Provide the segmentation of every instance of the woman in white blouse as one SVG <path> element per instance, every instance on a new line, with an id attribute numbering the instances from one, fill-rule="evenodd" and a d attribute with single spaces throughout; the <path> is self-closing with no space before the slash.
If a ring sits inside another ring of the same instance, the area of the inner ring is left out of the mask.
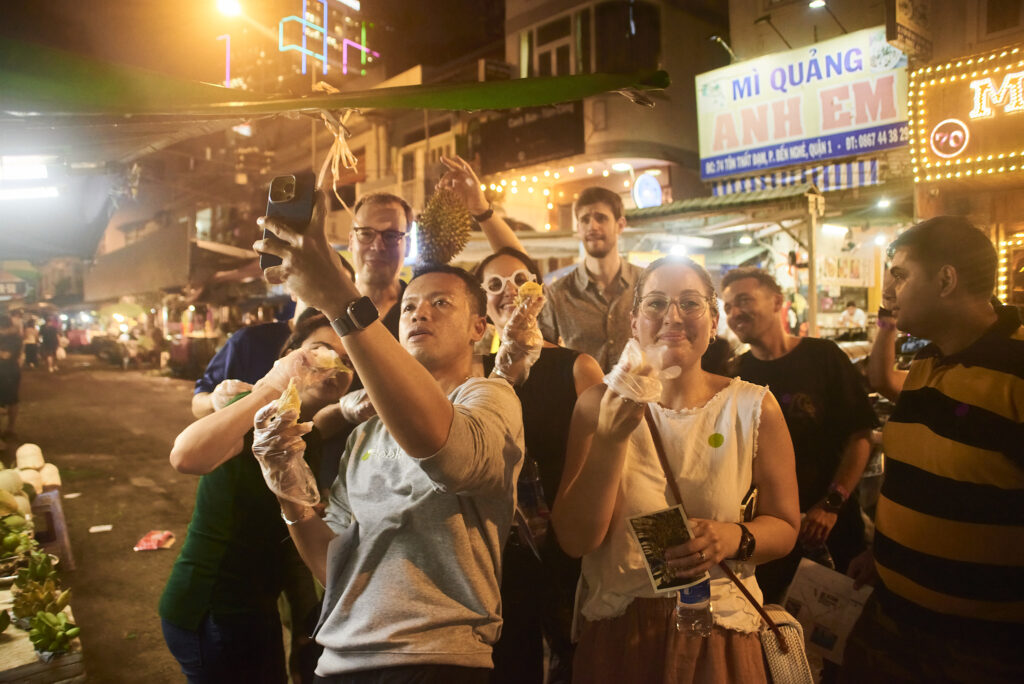
<path id="1" fill-rule="evenodd" d="M 700 361 L 715 333 L 718 316 L 715 293 L 708 272 L 689 259 L 666 258 L 653 262 L 637 281 L 631 320 L 633 335 L 644 349 L 660 346 L 662 367 L 679 366 L 681 374 L 662 381 L 660 402 L 648 404 L 696 535 L 689 542 L 666 550 L 665 559 L 672 575 L 689 578 L 710 570 L 713 625 L 709 638 L 676 629 L 675 594 L 655 593 L 647 574 L 640 547 L 627 530 L 628 518 L 676 505 L 644 417 L 644 404 L 626 399 L 604 385 L 593 386 L 579 397 L 573 417 L 565 469 L 551 518 L 566 553 L 582 557 L 582 574 L 576 609 L 580 636 L 574 663 L 574 682 L 765 682 L 759 636 L 759 615 L 717 565 L 725 559 L 755 597 L 760 598 L 753 566 L 786 555 L 793 547 L 800 524 L 792 444 L 781 410 L 766 388 L 702 371 Z M 740 504 L 752 483 L 759 489 L 759 507 L 754 519 L 741 525 Z"/>

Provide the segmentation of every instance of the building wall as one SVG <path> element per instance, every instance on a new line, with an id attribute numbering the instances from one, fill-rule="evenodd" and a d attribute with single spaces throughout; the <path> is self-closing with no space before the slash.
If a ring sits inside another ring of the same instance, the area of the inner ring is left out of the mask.
<path id="1" fill-rule="evenodd" d="M 1024 7 L 1017 7 L 1017 25 L 997 25 L 989 21 L 989 0 L 964 0 L 957 2 L 944 2 L 933 0 L 931 22 L 933 53 L 931 63 L 940 63 L 962 56 L 996 49 L 1008 45 L 1024 41 Z M 996 5 L 1008 5 L 1013 3 L 1000 2 Z M 998 17 L 992 16 L 993 21 Z"/>
<path id="2" fill-rule="evenodd" d="M 729 14 L 731 46 L 741 60 L 757 57 L 789 49 L 767 22 L 754 23 L 759 17 L 769 16 L 773 24 L 794 49 L 842 35 L 841 23 L 847 32 L 883 25 L 885 21 L 885 2 L 881 0 L 866 2 L 862 0 L 829 0 L 828 7 L 838 19 L 838 23 L 825 9 L 809 9 L 807 0 L 729 0 Z"/>

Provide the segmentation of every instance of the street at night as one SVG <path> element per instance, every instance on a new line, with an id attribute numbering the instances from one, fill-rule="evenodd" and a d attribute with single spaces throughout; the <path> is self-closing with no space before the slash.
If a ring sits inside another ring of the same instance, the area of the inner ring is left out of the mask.
<path id="1" fill-rule="evenodd" d="M 79 626 L 89 682 L 180 682 L 178 666 L 165 648 L 156 611 L 157 602 L 185 534 L 198 478 L 174 472 L 167 460 L 175 435 L 192 420 L 189 409 L 192 382 L 163 377 L 144 370 L 123 370 L 93 356 L 71 354 L 58 372 L 30 371 L 23 375 L 21 411 L 16 440 L 10 440 L 3 459 L 6 467 L 13 464 L 16 444 L 27 441 L 40 445 L 46 460 L 59 466 L 63 482 L 63 507 L 76 569 L 62 573 L 66 586 L 71 587 L 74 616 Z M 149 530 L 171 530 L 178 541 L 170 550 L 135 552 L 132 547 Z M 111 525 L 110 532 L 89 533 L 90 526 Z"/>
<path id="2" fill-rule="evenodd" d="M 1024 96 L 1024 0 L 52 0 L 4 3 L 0 50 L 0 683 L 379 684 L 816 684 L 1024 682 Z"/>

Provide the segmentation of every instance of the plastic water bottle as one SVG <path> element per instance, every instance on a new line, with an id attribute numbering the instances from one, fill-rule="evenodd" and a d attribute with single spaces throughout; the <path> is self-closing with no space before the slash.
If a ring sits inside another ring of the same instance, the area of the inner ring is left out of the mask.
<path id="1" fill-rule="evenodd" d="M 836 569 L 836 564 L 829 550 L 825 544 L 821 544 L 812 546 L 801 544 L 801 550 L 804 557 L 824 566 L 834 570 Z"/>
<path id="2" fill-rule="evenodd" d="M 547 504 L 537 462 L 526 456 L 517 483 L 517 491 L 519 507 L 530 524 L 530 532 L 538 547 L 542 544 L 546 534 L 550 511 Z"/>
<path id="3" fill-rule="evenodd" d="M 676 608 L 676 627 L 678 631 L 701 637 L 710 637 L 713 622 L 710 589 L 710 579 L 706 579 L 701 582 L 690 587 L 679 590 Z"/>

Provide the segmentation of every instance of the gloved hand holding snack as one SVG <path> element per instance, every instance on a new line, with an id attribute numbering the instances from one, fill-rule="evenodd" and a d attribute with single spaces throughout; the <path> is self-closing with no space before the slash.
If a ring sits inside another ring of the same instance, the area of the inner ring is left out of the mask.
<path id="1" fill-rule="evenodd" d="M 296 349 L 277 361 L 269 372 L 256 383 L 256 387 L 268 386 L 279 392 L 284 392 L 292 378 L 297 378 L 300 388 L 316 380 L 322 380 L 331 375 L 352 371 L 341 360 L 336 352 L 327 348 L 319 347 L 311 349 Z"/>
<path id="2" fill-rule="evenodd" d="M 662 347 L 641 348 L 639 342 L 634 338 L 627 343 L 617 363 L 604 378 L 605 384 L 616 393 L 626 399 L 642 403 L 657 402 L 661 396 L 661 380 L 679 376 L 680 370 L 677 366 L 663 369 L 661 358 Z"/>
<path id="3" fill-rule="evenodd" d="M 214 411 L 218 411 L 222 409 L 236 396 L 241 393 L 251 390 L 254 386 L 241 380 L 231 379 L 226 379 L 217 385 L 210 396 L 210 401 Z"/>
<path id="4" fill-rule="evenodd" d="M 516 307 L 501 333 L 501 344 L 495 358 L 494 373 L 514 384 L 520 384 L 527 379 L 530 369 L 539 357 L 542 349 L 544 340 L 540 331 L 537 318 L 546 301 L 540 283 L 528 282 L 520 286 L 516 300 Z"/>
<path id="5" fill-rule="evenodd" d="M 257 412 L 254 419 L 254 434 L 252 450 L 258 461 L 267 485 L 277 496 L 299 504 L 313 506 L 319 502 L 319 494 L 313 473 L 303 458 L 305 446 L 302 436 L 311 430 L 313 423 L 298 423 L 300 403 L 296 379 L 293 378 L 279 399 L 266 405 Z"/>
<path id="6" fill-rule="evenodd" d="M 376 414 L 376 410 L 370 401 L 365 389 L 359 389 L 345 394 L 339 401 L 339 403 L 342 415 L 348 423 L 357 424 L 365 421 Z"/>

